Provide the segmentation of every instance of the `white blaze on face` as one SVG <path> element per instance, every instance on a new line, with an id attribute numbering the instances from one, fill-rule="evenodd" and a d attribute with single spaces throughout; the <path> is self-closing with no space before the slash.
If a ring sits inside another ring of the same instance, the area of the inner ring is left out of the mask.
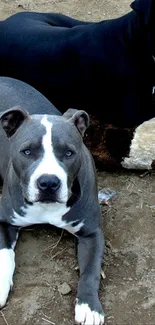
<path id="1" fill-rule="evenodd" d="M 30 178 L 28 189 L 28 193 L 29 201 L 32 202 L 38 199 L 39 191 L 37 187 L 37 182 L 38 178 L 42 176 L 44 174 L 55 175 L 59 178 L 61 182 L 61 186 L 58 193 L 58 199 L 64 203 L 66 203 L 68 199 L 68 198 L 67 175 L 65 171 L 59 164 L 54 154 L 52 143 L 52 126 L 54 125 L 47 120 L 47 116 L 46 116 L 41 120 L 41 124 L 46 128 L 46 133 L 43 137 L 42 140 L 42 144 L 44 152 L 41 161 L 33 173 Z"/>

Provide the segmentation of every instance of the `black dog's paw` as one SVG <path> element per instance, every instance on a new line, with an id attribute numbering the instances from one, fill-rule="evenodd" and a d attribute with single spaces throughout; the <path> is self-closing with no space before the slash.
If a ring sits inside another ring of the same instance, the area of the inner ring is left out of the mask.
<path id="1" fill-rule="evenodd" d="M 99 301 L 99 308 L 93 308 L 95 309 L 90 308 L 89 304 L 78 299 L 76 299 L 75 312 L 75 320 L 76 324 L 83 325 L 103 325 L 104 323 L 104 314 L 102 310 L 102 308 Z M 99 311 L 95 310 L 98 309 Z"/>

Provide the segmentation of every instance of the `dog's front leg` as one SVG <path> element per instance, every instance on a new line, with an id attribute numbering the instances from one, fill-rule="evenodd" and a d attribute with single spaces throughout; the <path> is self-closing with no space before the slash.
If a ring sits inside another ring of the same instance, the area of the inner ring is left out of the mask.
<path id="1" fill-rule="evenodd" d="M 104 315 L 101 304 L 99 300 L 98 293 L 100 281 L 100 276 L 102 259 L 104 247 L 104 240 L 102 231 L 98 228 L 97 230 L 92 233 L 88 234 L 89 235 L 78 236 L 78 260 L 80 268 L 80 280 L 79 280 L 77 296 L 75 310 L 75 320 L 77 324 L 92 325 L 102 325 L 104 322 Z"/>
<path id="2" fill-rule="evenodd" d="M 17 239 L 18 233 L 18 228 L 9 225 L 4 223 L 0 223 L 0 308 L 2 308 L 6 303 L 9 293 L 9 292 L 13 285 L 13 275 L 15 267 L 15 258 L 14 247 Z"/>

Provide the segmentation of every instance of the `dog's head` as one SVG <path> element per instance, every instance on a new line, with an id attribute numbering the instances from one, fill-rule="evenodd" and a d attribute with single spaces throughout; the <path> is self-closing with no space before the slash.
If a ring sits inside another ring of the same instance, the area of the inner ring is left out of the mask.
<path id="1" fill-rule="evenodd" d="M 83 145 L 82 137 L 89 123 L 89 117 L 85 111 L 78 111 L 70 108 L 63 116 L 45 115 L 30 115 L 25 111 L 19 107 L 15 107 L 3 113 L 0 118 L 1 125 L 10 141 L 11 149 L 11 157 L 12 165 L 20 183 L 25 200 L 31 203 L 36 202 L 53 203 L 57 202 L 62 203 L 66 203 L 70 197 L 72 185 L 78 174 L 81 164 L 81 157 Z"/>

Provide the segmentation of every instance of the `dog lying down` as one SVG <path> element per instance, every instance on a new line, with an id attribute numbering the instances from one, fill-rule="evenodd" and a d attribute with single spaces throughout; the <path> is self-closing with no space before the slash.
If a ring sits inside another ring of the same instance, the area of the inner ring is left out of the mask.
<path id="1" fill-rule="evenodd" d="M 0 175 L 3 181 L 2 197 L 0 203 L 0 265 L 4 266 L 0 268 L 0 308 L 5 305 L 11 288 L 13 284 L 13 276 L 15 268 L 15 256 L 14 249 L 17 241 L 20 228 L 35 224 L 47 223 L 65 229 L 77 237 L 78 243 L 78 259 L 80 270 L 80 279 L 78 285 L 75 309 L 75 320 L 77 324 L 102 325 L 104 321 L 104 315 L 98 295 L 102 259 L 104 247 L 104 239 L 100 224 L 100 208 L 97 195 L 96 175 L 93 161 L 91 155 L 83 142 L 82 138 L 89 123 L 89 117 L 85 111 L 70 109 L 62 115 L 48 100 L 37 91 L 23 82 L 13 79 L 0 77 Z"/>

